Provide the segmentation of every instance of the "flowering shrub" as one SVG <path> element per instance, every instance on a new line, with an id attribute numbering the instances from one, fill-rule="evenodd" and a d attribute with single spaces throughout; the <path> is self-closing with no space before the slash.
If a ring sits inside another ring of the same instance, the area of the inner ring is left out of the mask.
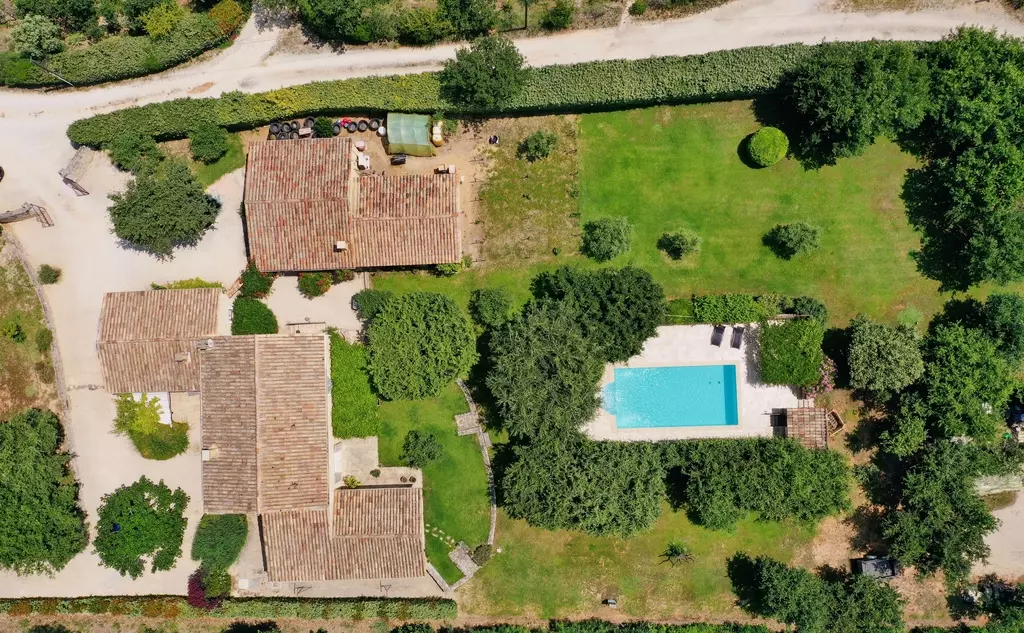
<path id="1" fill-rule="evenodd" d="M 188 577 L 187 592 L 187 601 L 189 605 L 197 609 L 212 610 L 219 607 L 221 602 L 220 598 L 208 598 L 207 594 L 203 581 L 203 569 L 198 569 Z"/>
<path id="2" fill-rule="evenodd" d="M 820 379 L 818 383 L 808 388 L 805 393 L 808 398 L 815 399 L 831 392 L 835 389 L 836 379 L 836 366 L 834 361 L 828 356 L 824 356 L 820 368 Z"/>

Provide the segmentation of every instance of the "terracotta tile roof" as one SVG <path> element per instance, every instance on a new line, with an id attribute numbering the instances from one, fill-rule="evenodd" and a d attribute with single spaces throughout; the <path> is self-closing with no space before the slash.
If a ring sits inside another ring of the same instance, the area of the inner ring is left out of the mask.
<path id="1" fill-rule="evenodd" d="M 418 488 L 362 489 L 337 489 L 333 537 L 326 511 L 319 510 L 270 512 L 261 515 L 268 574 L 271 581 L 296 581 L 405 578 L 424 576 L 425 570 L 423 520 L 422 515 L 422 490 Z M 339 512 L 348 517 L 342 520 Z"/>
<path id="2" fill-rule="evenodd" d="M 104 296 L 100 324 L 99 343 L 116 342 L 183 339 L 217 335 L 218 302 L 221 291 L 216 288 L 180 290 L 158 290 L 108 293 Z"/>
<path id="3" fill-rule="evenodd" d="M 259 512 L 314 507 L 326 508 L 329 503 L 329 448 L 331 433 L 327 407 L 328 387 L 326 336 L 285 336 L 257 336 L 256 358 L 257 446 L 259 457 Z"/>
<path id="4" fill-rule="evenodd" d="M 803 407 L 803 408 L 786 409 L 786 435 L 796 440 L 808 449 L 822 449 L 827 448 L 828 431 L 827 426 L 827 410 L 823 408 Z"/>
<path id="5" fill-rule="evenodd" d="M 196 344 L 199 339 L 215 335 L 217 331 L 218 305 L 221 290 L 213 288 L 204 289 L 143 291 L 107 293 L 104 297 L 99 326 L 98 351 L 106 389 L 109 393 L 198 391 L 200 372 Z"/>
<path id="6" fill-rule="evenodd" d="M 454 175 L 358 176 L 354 168 L 354 154 L 350 139 L 300 139 L 254 143 L 250 146 L 245 187 L 245 207 L 250 252 L 258 268 L 265 271 L 279 272 L 418 265 L 457 262 L 462 256 L 458 181 Z M 337 241 L 346 241 L 347 250 L 335 250 Z"/>
<path id="7" fill-rule="evenodd" d="M 257 511 L 256 372 L 256 344 L 253 335 L 215 338 L 213 347 L 201 352 L 201 438 L 202 448 L 211 450 L 210 459 L 202 463 L 202 482 L 204 513 L 248 513 Z"/>

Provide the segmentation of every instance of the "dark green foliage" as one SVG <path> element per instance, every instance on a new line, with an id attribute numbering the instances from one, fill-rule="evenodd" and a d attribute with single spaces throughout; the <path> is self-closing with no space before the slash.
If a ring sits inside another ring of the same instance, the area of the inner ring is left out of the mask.
<path id="1" fill-rule="evenodd" d="M 217 125 L 207 122 L 198 122 L 189 134 L 191 156 L 195 160 L 207 164 L 215 162 L 227 152 L 228 146 L 228 132 Z"/>
<path id="2" fill-rule="evenodd" d="M 571 25 L 575 11 L 575 4 L 570 0 L 556 0 L 554 4 L 549 8 L 543 17 L 542 23 L 545 28 L 551 30 L 562 30 L 567 28 Z"/>
<path id="3" fill-rule="evenodd" d="M 854 46 L 824 44 L 783 82 L 784 108 L 794 113 L 800 127 L 795 148 L 799 157 L 812 165 L 833 165 L 839 158 L 858 155 L 879 136 L 888 136 L 918 127 L 923 119 L 929 103 L 929 74 L 927 66 L 917 57 L 914 44 L 891 42 L 869 42 Z"/>
<path id="4" fill-rule="evenodd" d="M 648 3 L 644 0 L 634 0 L 629 8 L 629 15 L 636 17 L 645 14 L 648 8 Z"/>
<path id="5" fill-rule="evenodd" d="M 53 335 L 50 329 L 44 327 L 36 331 L 35 339 L 37 350 L 42 354 L 47 354 L 50 352 L 53 340 Z"/>
<path id="6" fill-rule="evenodd" d="M 300 293 L 307 298 L 311 299 L 325 294 L 330 288 L 333 282 L 333 275 L 328 272 L 313 272 L 309 273 L 302 273 L 299 275 L 298 286 Z"/>
<path id="7" fill-rule="evenodd" d="M 14 4 L 20 17 L 31 14 L 42 15 L 57 24 L 67 33 L 81 31 L 96 19 L 94 0 L 15 0 Z"/>
<path id="8" fill-rule="evenodd" d="M 979 447 L 943 441 L 930 444 L 907 468 L 898 485 L 895 499 L 883 517 L 881 527 L 892 554 L 905 565 L 913 565 L 926 574 L 942 569 L 950 582 L 962 581 L 969 574 L 972 564 L 985 558 L 990 553 L 983 537 L 996 529 L 997 523 L 973 489 L 973 478 L 980 474 L 981 466 L 976 458 Z"/>
<path id="9" fill-rule="evenodd" d="M 476 323 L 487 328 L 496 328 L 509 320 L 513 305 L 512 295 L 502 288 L 482 288 L 473 291 L 469 304 L 469 311 L 471 316 Z"/>
<path id="10" fill-rule="evenodd" d="M 245 269 L 241 272 L 241 279 L 240 296 L 248 298 L 262 298 L 266 296 L 270 293 L 275 278 L 273 274 L 267 273 L 262 273 L 256 266 L 255 261 L 250 261 Z"/>
<path id="11" fill-rule="evenodd" d="M 37 275 L 40 283 L 45 285 L 49 285 L 57 283 L 61 279 L 62 273 L 61 269 L 52 266 L 48 264 L 44 264 L 39 267 Z"/>
<path id="12" fill-rule="evenodd" d="M 745 579 L 732 578 L 737 590 L 752 594 L 746 609 L 760 615 L 770 617 L 795 626 L 798 633 L 899 633 L 905 630 L 902 613 L 905 601 L 893 587 L 883 581 L 863 576 L 854 576 L 842 573 L 832 578 L 821 578 L 802 568 L 788 567 L 782 563 L 766 557 L 759 557 L 752 562 L 753 574 L 748 587 L 743 587 Z"/>
<path id="13" fill-rule="evenodd" d="M 521 91 L 526 80 L 527 72 L 524 68 L 524 59 L 512 42 L 501 37 L 489 36 L 475 40 L 469 48 L 462 47 L 457 50 L 455 58 L 447 61 L 439 76 L 441 94 L 452 103 L 487 109 L 503 106 Z"/>
<path id="14" fill-rule="evenodd" d="M 695 232 L 684 229 L 670 233 L 664 233 L 658 241 L 657 244 L 658 249 L 663 251 L 671 258 L 675 260 L 680 260 L 686 255 L 694 253 L 700 249 L 701 239 Z"/>
<path id="15" fill-rule="evenodd" d="M 492 546 L 486 543 L 483 543 L 474 548 L 471 555 L 473 562 L 480 566 L 482 566 L 488 562 L 493 557 L 493 550 Z"/>
<path id="16" fill-rule="evenodd" d="M 396 296 L 387 301 L 370 322 L 367 335 L 369 354 L 369 371 L 376 392 L 387 400 L 416 399 L 435 396 L 446 386 L 468 370 L 476 359 L 475 341 L 469 319 L 451 299 L 441 294 L 422 292 Z"/>
<path id="17" fill-rule="evenodd" d="M 581 251 L 587 256 L 599 262 L 606 262 L 629 251 L 632 234 L 632 225 L 626 217 L 606 217 L 588 222 L 583 225 L 583 231 Z"/>
<path id="18" fill-rule="evenodd" d="M 129 486 L 122 486 L 112 493 L 104 495 L 98 512 L 99 518 L 94 546 L 103 564 L 133 578 L 139 578 L 145 571 L 145 557 L 151 557 L 151 568 L 153 572 L 171 569 L 180 555 L 187 520 L 182 516 L 189 501 L 188 495 L 179 488 L 173 491 L 161 482 L 157 484 L 144 477 Z"/>
<path id="19" fill-rule="evenodd" d="M 219 570 L 227 570 L 237 559 L 248 537 L 248 524 L 245 514 L 207 514 L 202 517 L 197 529 L 192 546 L 191 559 L 199 561 L 204 569 L 212 571 Z"/>
<path id="20" fill-rule="evenodd" d="M 153 169 L 165 156 L 151 136 L 128 130 L 117 135 L 105 147 L 109 154 L 111 159 L 119 168 L 136 174 Z"/>
<path id="21" fill-rule="evenodd" d="M 334 136 L 333 126 L 334 124 L 334 119 L 327 117 L 316 117 L 312 128 L 314 136 L 318 138 L 330 138 Z"/>
<path id="22" fill-rule="evenodd" d="M 167 460 L 183 453 L 189 448 L 188 423 L 177 422 L 167 425 L 160 422 L 161 405 L 156 397 L 150 398 L 143 394 L 143 399 L 137 402 L 130 394 L 123 394 L 117 397 L 117 414 L 114 422 L 115 432 L 129 437 L 140 454 L 146 459 Z"/>
<path id="23" fill-rule="evenodd" d="M 581 327 L 583 319 L 577 311 L 557 305 L 528 304 L 519 316 L 494 332 L 490 342 L 489 359 L 491 369 L 486 378 L 486 384 L 494 399 L 502 426 L 514 438 L 526 441 L 542 441 L 546 438 L 572 436 L 597 411 L 598 403 L 595 392 L 603 370 L 598 348 L 594 341 L 584 336 Z"/>
<path id="24" fill-rule="evenodd" d="M 88 541 L 85 517 L 78 500 L 78 485 L 69 466 L 71 455 L 61 450 L 63 431 L 57 416 L 48 411 L 32 409 L 17 413 L 0 425 L 0 479 L 5 484 L 0 486 L 0 567 L 23 574 L 56 572 L 63 569 L 72 558 L 84 550 Z"/>
<path id="25" fill-rule="evenodd" d="M 485 35 L 497 24 L 497 15 L 494 3 L 489 0 L 439 0 L 437 4 L 438 19 L 449 24 L 454 31 L 462 37 L 468 39 Z"/>
<path id="26" fill-rule="evenodd" d="M 775 317 L 779 312 L 779 306 L 776 301 L 768 300 L 763 301 L 753 295 L 739 294 L 714 294 L 693 297 L 694 319 L 699 323 L 727 324 L 732 323 L 752 323 Z"/>
<path id="27" fill-rule="evenodd" d="M 391 298 L 393 295 L 392 291 L 367 288 L 356 293 L 353 297 L 352 301 L 358 317 L 365 321 L 371 321 Z"/>
<path id="28" fill-rule="evenodd" d="M 755 164 L 761 167 L 767 167 L 775 164 L 785 157 L 789 149 L 789 140 L 785 133 L 775 127 L 763 127 L 758 130 L 750 137 L 747 149 L 749 157 Z"/>
<path id="29" fill-rule="evenodd" d="M 379 3 L 375 0 L 298 0 L 297 4 L 304 23 L 319 35 L 328 40 L 365 43 L 373 41 L 366 16 Z"/>
<path id="30" fill-rule="evenodd" d="M 145 26 L 142 20 L 143 16 L 151 10 L 163 4 L 166 0 L 120 0 L 120 4 L 123 15 L 126 17 L 130 28 L 135 31 L 142 31 Z"/>
<path id="31" fill-rule="evenodd" d="M 514 448 L 515 460 L 504 473 L 500 483 L 503 506 L 510 517 L 526 519 L 531 525 L 548 529 L 573 529 L 597 535 L 627 536 L 649 528 L 659 517 L 665 491 L 660 453 L 654 444 L 639 442 L 595 442 L 580 438 L 571 437 L 555 441 L 542 441 Z"/>
<path id="32" fill-rule="evenodd" d="M 728 529 L 747 512 L 754 512 L 761 520 L 780 520 L 791 517 L 814 521 L 848 509 L 851 482 L 849 468 L 841 455 L 832 451 L 807 450 L 792 440 L 772 439 L 708 439 L 710 440 L 663 442 L 664 463 L 669 473 L 669 496 L 674 506 L 686 510 L 694 522 L 711 529 Z"/>
<path id="33" fill-rule="evenodd" d="M 10 43 L 11 50 L 33 60 L 42 60 L 51 55 L 61 52 L 65 47 L 61 37 L 60 28 L 46 17 L 38 15 L 29 15 L 19 21 L 10 31 Z"/>
<path id="34" fill-rule="evenodd" d="M 810 387 L 820 380 L 820 369 L 823 357 L 821 346 L 824 336 L 824 329 L 821 323 L 812 319 L 799 319 L 777 324 L 768 323 L 763 326 L 760 335 L 761 359 L 761 379 L 768 384 Z"/>
<path id="35" fill-rule="evenodd" d="M 649 272 L 629 266 L 621 269 L 606 268 L 590 271 L 567 267 L 536 276 L 530 289 L 538 303 L 569 312 L 574 312 L 583 336 L 596 345 L 601 359 L 610 362 L 623 362 L 641 352 L 644 341 L 653 336 L 664 319 L 666 306 L 662 287 L 653 281 Z"/>
<path id="36" fill-rule="evenodd" d="M 969 436 L 979 440 L 994 439 L 1004 427 L 1003 417 L 1014 382 L 1010 366 L 998 352 L 995 344 L 980 331 L 957 325 L 942 325 L 931 331 L 925 343 L 925 371 L 922 381 L 925 402 L 929 410 L 935 434 L 940 437 Z"/>
<path id="37" fill-rule="evenodd" d="M 812 297 L 806 296 L 800 296 L 792 299 L 786 311 L 790 313 L 809 317 L 818 321 L 824 326 L 828 321 L 828 310 L 824 303 Z"/>
<path id="38" fill-rule="evenodd" d="M 557 144 L 557 135 L 553 133 L 539 130 L 527 136 L 519 145 L 517 152 L 520 158 L 524 158 L 529 162 L 534 162 L 547 157 Z"/>
<path id="39" fill-rule="evenodd" d="M 778 224 L 764 237 L 763 241 L 778 257 L 788 260 L 798 255 L 812 251 L 819 248 L 822 230 L 820 227 L 803 222 L 797 222 L 786 224 Z"/>
<path id="40" fill-rule="evenodd" d="M 240 296 L 234 300 L 232 311 L 231 333 L 235 335 L 256 334 L 276 334 L 278 330 L 278 323 L 275 315 L 261 300 Z"/>
<path id="41" fill-rule="evenodd" d="M 1015 366 L 1024 358 L 1024 297 L 1015 293 L 992 293 L 987 299 L 984 308 L 984 314 L 986 325 L 985 333 L 993 339 L 1000 352 L 1004 355 L 1011 364 Z"/>
<path id="42" fill-rule="evenodd" d="M 856 389 L 863 389 L 881 396 L 890 395 L 917 381 L 921 376 L 924 370 L 920 346 L 916 332 L 912 328 L 871 322 L 865 315 L 860 315 L 851 322 L 848 361 L 851 386 Z"/>
<path id="43" fill-rule="evenodd" d="M 413 429 L 408 432 L 403 442 L 401 458 L 407 465 L 413 468 L 423 469 L 443 456 L 443 448 L 436 436 L 431 433 L 423 432 Z"/>
<path id="44" fill-rule="evenodd" d="M 890 417 L 891 427 L 883 432 L 880 438 L 880 446 L 889 453 L 902 458 L 907 457 L 917 452 L 928 439 L 928 423 L 929 411 L 919 392 L 909 391 L 900 395 L 897 408 Z"/>
<path id="45" fill-rule="evenodd" d="M 372 392 L 366 367 L 367 361 L 365 347 L 346 342 L 336 331 L 330 331 L 332 417 L 333 435 L 338 438 L 372 437 L 379 434 L 379 421 L 377 413 L 377 399 Z"/>
<path id="46" fill-rule="evenodd" d="M 178 160 L 168 159 L 159 164 L 154 170 L 142 172 L 128 184 L 125 192 L 109 194 L 112 204 L 109 209 L 115 235 L 130 245 L 160 258 L 169 258 L 175 248 L 196 245 L 212 224 L 219 210 L 218 203 L 208 197 L 202 186 L 197 183 L 187 165 Z"/>
<path id="47" fill-rule="evenodd" d="M 418 45 L 424 45 L 431 44 L 447 37 L 452 29 L 451 25 L 440 17 L 437 11 L 424 7 L 414 7 L 402 12 L 399 17 L 397 28 L 399 41 L 405 44 Z"/>

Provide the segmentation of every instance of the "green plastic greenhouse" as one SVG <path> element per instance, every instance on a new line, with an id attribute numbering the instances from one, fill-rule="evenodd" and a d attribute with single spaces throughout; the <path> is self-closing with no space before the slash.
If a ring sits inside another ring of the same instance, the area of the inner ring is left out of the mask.
<path id="1" fill-rule="evenodd" d="M 427 157 L 433 156 L 435 148 L 430 142 L 429 133 L 429 116 L 399 113 L 388 113 L 386 122 L 388 151 L 391 154 L 405 154 L 414 156 Z"/>

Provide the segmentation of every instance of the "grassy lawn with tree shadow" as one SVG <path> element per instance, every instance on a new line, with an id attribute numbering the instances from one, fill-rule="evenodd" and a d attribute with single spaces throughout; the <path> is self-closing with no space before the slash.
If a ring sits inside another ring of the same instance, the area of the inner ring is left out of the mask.
<path id="1" fill-rule="evenodd" d="M 436 398 L 413 401 L 384 402 L 380 408 L 379 460 L 382 466 L 405 466 L 400 456 L 407 431 L 417 430 L 435 435 L 443 447 L 442 457 L 426 467 L 423 475 L 424 497 L 424 519 L 427 526 L 426 543 L 427 558 L 450 584 L 461 578 L 461 573 L 447 555 L 452 548 L 442 534 L 451 537 L 456 542 L 465 541 L 470 548 L 486 541 L 489 529 L 489 495 L 486 473 L 475 436 L 457 436 L 454 415 L 469 411 L 459 386 L 452 384 Z"/>
<path id="2" fill-rule="evenodd" d="M 208 188 L 223 176 L 237 169 L 244 168 L 246 164 L 246 156 L 242 141 L 238 134 L 230 134 L 227 138 L 227 151 L 222 157 L 213 163 L 207 164 L 195 161 L 189 161 L 197 179 L 204 188 Z"/>

